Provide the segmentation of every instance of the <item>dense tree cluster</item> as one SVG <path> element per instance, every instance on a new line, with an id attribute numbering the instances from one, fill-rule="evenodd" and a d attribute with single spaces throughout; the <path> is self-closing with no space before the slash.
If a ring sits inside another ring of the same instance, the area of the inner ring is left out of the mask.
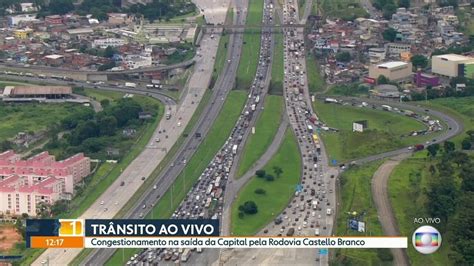
<path id="1" fill-rule="evenodd" d="M 153 0 L 152 2 L 146 5 L 140 4 L 136 4 L 131 6 L 128 11 L 138 15 L 142 15 L 146 18 L 152 21 L 157 20 L 168 20 L 176 16 L 187 14 L 195 11 L 196 7 L 191 1 L 185 0 Z"/>
<path id="2" fill-rule="evenodd" d="M 196 6 L 189 0 L 154 0 L 150 3 L 146 5 L 138 4 L 133 5 L 128 9 L 121 9 L 121 0 L 83 0 L 77 5 L 75 0 L 56 0 L 52 1 L 40 0 L 34 0 L 32 2 L 40 9 L 37 16 L 42 17 L 57 14 L 62 15 L 74 11 L 80 15 L 92 14 L 93 17 L 102 20 L 107 20 L 107 13 L 114 12 L 128 12 L 141 15 L 151 20 L 168 20 L 173 17 L 190 13 L 196 10 Z M 14 8 L 19 11 L 19 4 L 23 1 L 19 0 L 2 0 L 0 3 L 0 15 L 5 15 L 8 8 Z"/>
<path id="3" fill-rule="evenodd" d="M 120 133 L 123 128 L 137 128 L 144 122 L 138 119 L 139 113 L 145 110 L 134 98 L 119 99 L 116 103 L 112 104 L 108 101 L 104 101 L 103 111 L 96 113 L 89 109 L 79 111 L 64 118 L 59 125 L 52 129 L 51 140 L 45 147 L 49 150 L 59 149 L 62 153 L 58 154 L 61 159 L 77 152 L 84 152 L 89 155 L 92 154 L 97 158 L 104 158 L 104 149 L 108 147 L 115 147 L 122 137 Z M 61 140 L 57 138 L 57 132 L 66 132 Z M 156 110 L 146 110 L 151 112 L 156 116 Z"/>
<path id="4" fill-rule="evenodd" d="M 474 262 L 474 242 L 471 236 L 474 235 L 474 159 L 465 153 L 455 150 L 455 145 L 451 142 L 447 142 L 443 144 L 441 157 L 438 163 L 430 167 L 431 180 L 426 191 L 427 203 L 426 207 L 429 214 L 433 217 L 440 217 L 443 221 L 444 227 L 440 229 L 446 233 L 451 244 L 452 253 L 448 255 L 456 265 L 472 265 Z M 438 152 L 442 150 L 439 145 L 435 150 Z M 430 155 L 433 151 L 429 151 Z"/>

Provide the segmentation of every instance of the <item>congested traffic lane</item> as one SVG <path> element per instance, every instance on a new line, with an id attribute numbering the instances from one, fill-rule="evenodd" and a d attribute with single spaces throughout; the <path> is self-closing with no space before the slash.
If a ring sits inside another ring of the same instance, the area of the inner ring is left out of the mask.
<path id="1" fill-rule="evenodd" d="M 259 59 L 255 78 L 251 86 L 247 102 L 230 136 L 224 145 L 209 164 L 189 193 L 173 214 L 171 218 L 181 218 L 188 219 L 207 218 L 220 219 L 222 212 L 223 194 L 225 191 L 230 169 L 234 163 L 235 156 L 240 147 L 244 137 L 251 127 L 251 123 L 255 121 L 255 118 L 263 107 L 263 101 L 268 83 L 266 76 L 270 73 L 270 66 L 269 62 L 272 43 L 272 38 L 270 32 L 264 29 L 263 31 Z M 144 250 L 130 262 L 131 264 L 141 262 L 175 261 L 182 254 L 179 250 L 166 249 L 162 250 L 157 249 L 155 250 Z M 272 20 L 272 11 L 271 9 L 264 12 L 263 21 L 264 26 Z M 139 212 L 139 217 L 148 205 L 144 203 L 141 210 L 135 209 L 135 215 Z M 186 159 L 179 158 L 177 163 L 186 164 Z M 149 254 L 146 256 L 142 255 L 145 253 Z M 187 251 L 183 250 L 183 254 Z"/>

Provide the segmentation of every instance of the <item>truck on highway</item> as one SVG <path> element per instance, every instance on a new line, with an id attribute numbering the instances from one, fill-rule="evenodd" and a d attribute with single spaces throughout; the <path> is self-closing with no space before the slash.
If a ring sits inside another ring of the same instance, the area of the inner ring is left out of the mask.
<path id="1" fill-rule="evenodd" d="M 424 145 L 422 144 L 416 144 L 415 147 L 414 151 L 419 151 L 424 149 Z"/>
<path id="2" fill-rule="evenodd" d="M 319 236 L 320 235 L 320 231 L 319 228 L 316 228 L 315 231 L 315 236 Z"/>
<path id="3" fill-rule="evenodd" d="M 169 109 L 166 113 L 166 118 L 168 121 L 171 117 L 171 112 Z"/>
<path id="4" fill-rule="evenodd" d="M 308 131 L 311 133 L 313 133 L 313 127 L 311 125 L 307 125 Z"/>
<path id="5" fill-rule="evenodd" d="M 233 145 L 232 149 L 232 153 L 235 155 L 237 152 L 238 145 L 236 144 L 234 145 Z"/>
<path id="6" fill-rule="evenodd" d="M 335 99 L 331 98 L 325 98 L 324 102 L 327 103 L 337 103 L 339 102 Z"/>
<path id="7" fill-rule="evenodd" d="M 181 256 L 181 260 L 182 262 L 186 262 L 189 258 L 191 254 L 191 249 L 185 249 Z"/>
<path id="8" fill-rule="evenodd" d="M 286 235 L 289 236 L 293 236 L 295 231 L 296 230 L 292 227 L 291 229 L 290 227 Z"/>
<path id="9" fill-rule="evenodd" d="M 135 88 L 136 88 L 137 84 L 132 82 L 126 82 L 125 85 L 126 87 Z"/>
<path id="10" fill-rule="evenodd" d="M 258 94 L 255 99 L 255 103 L 258 104 L 259 103 L 260 97 Z"/>

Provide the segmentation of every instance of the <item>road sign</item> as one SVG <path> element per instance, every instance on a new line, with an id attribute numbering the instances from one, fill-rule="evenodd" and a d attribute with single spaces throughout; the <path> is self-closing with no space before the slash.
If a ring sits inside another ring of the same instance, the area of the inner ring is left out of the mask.
<path id="1" fill-rule="evenodd" d="M 303 186 L 301 184 L 297 184 L 299 185 L 296 185 L 296 190 L 297 192 L 301 192 L 303 190 Z"/>
<path id="2" fill-rule="evenodd" d="M 326 249 L 319 249 L 319 254 L 322 255 L 328 255 L 328 249 L 324 248 Z"/>

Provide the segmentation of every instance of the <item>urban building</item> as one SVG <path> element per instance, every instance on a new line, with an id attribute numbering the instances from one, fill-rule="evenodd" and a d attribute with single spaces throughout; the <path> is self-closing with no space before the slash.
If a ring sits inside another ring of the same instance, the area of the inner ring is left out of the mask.
<path id="1" fill-rule="evenodd" d="M 59 199 L 70 199 L 74 193 L 74 186 L 81 182 L 83 178 L 90 174 L 90 159 L 80 153 L 61 161 L 56 161 L 54 157 L 47 152 L 43 152 L 32 157 L 26 160 L 21 159 L 20 155 L 11 150 L 0 153 L 0 212 L 16 215 L 27 213 L 32 216 L 36 216 L 36 208 L 41 202 L 52 204 Z"/>
<path id="2" fill-rule="evenodd" d="M 385 100 L 392 100 L 399 101 L 401 94 L 399 91 L 397 86 L 389 84 L 383 84 L 375 86 L 371 91 L 370 89 L 370 96 L 373 98 Z"/>
<path id="3" fill-rule="evenodd" d="M 10 100 L 14 98 L 17 99 L 25 99 L 23 98 L 32 99 L 60 99 L 67 98 L 71 97 L 72 91 L 72 87 L 62 86 L 6 86 L 3 91 L 2 97 L 5 101 L 6 99 Z"/>
<path id="4" fill-rule="evenodd" d="M 142 67 L 147 67 L 152 66 L 152 57 L 150 56 L 133 55 L 129 55 L 124 58 L 124 63 L 126 68 L 129 69 L 136 69 Z"/>
<path id="5" fill-rule="evenodd" d="M 387 55 L 391 57 L 398 58 L 402 52 L 410 52 L 411 50 L 411 44 L 395 43 L 387 43 L 386 46 Z"/>
<path id="6" fill-rule="evenodd" d="M 420 71 L 418 71 L 414 76 L 414 83 L 415 83 L 417 87 L 432 86 L 432 87 L 440 85 L 440 81 L 438 76 L 427 74 Z"/>
<path id="7" fill-rule="evenodd" d="M 23 22 L 29 22 L 38 21 L 40 20 L 36 19 L 36 14 L 21 14 L 23 15 L 9 16 L 7 20 L 8 21 L 8 25 L 9 27 L 13 27 L 17 26 Z"/>
<path id="8" fill-rule="evenodd" d="M 436 74 L 440 76 L 447 77 L 451 78 L 460 76 L 473 77 L 474 57 L 470 57 L 456 54 L 446 54 L 444 55 L 438 55 L 432 57 L 432 73 Z"/>
<path id="9" fill-rule="evenodd" d="M 95 48 L 99 48 L 104 49 L 108 47 L 108 46 L 115 47 L 121 46 L 126 44 L 126 42 L 124 39 L 116 38 L 105 38 L 103 39 L 95 39 L 92 44 L 92 47 Z"/>
<path id="10" fill-rule="evenodd" d="M 386 52 L 385 48 L 369 48 L 369 52 L 368 50 L 370 61 L 372 63 L 378 63 L 384 61 L 386 57 Z"/>
<path id="11" fill-rule="evenodd" d="M 63 19 L 62 16 L 58 15 L 50 15 L 45 17 L 45 22 L 49 25 L 58 25 L 63 23 Z"/>
<path id="12" fill-rule="evenodd" d="M 388 62 L 380 64 L 374 65 L 375 64 L 370 65 L 369 70 L 369 77 L 375 79 L 382 75 L 392 81 L 401 82 L 411 78 L 412 74 L 412 64 L 410 63 L 399 61 L 391 61 L 393 62 Z"/>

